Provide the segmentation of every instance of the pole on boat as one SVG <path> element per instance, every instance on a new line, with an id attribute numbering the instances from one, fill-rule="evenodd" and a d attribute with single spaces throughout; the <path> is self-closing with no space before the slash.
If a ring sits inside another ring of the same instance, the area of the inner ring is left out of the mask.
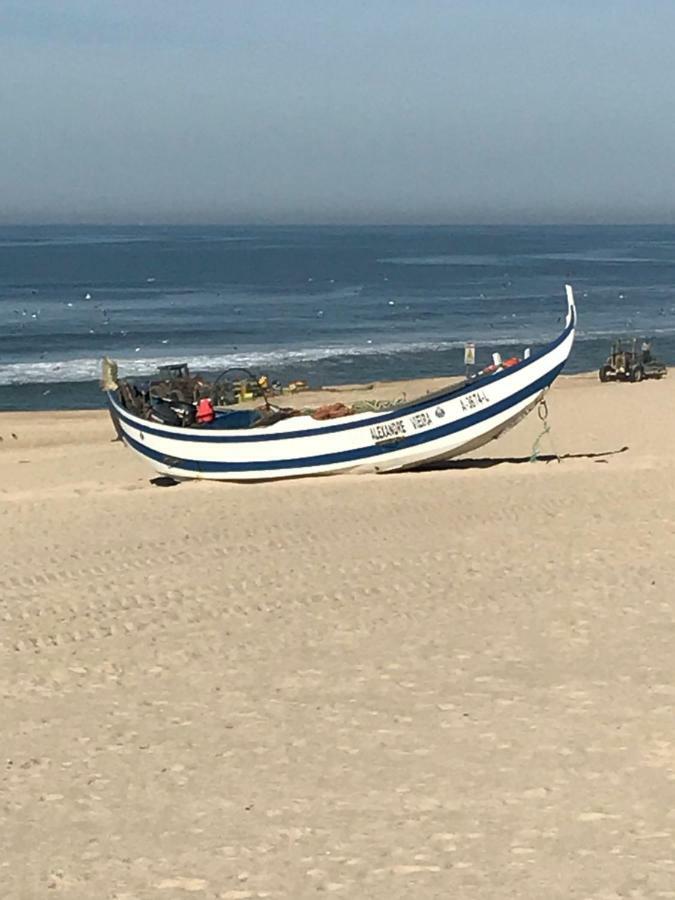
<path id="1" fill-rule="evenodd" d="M 475 344 L 472 342 L 466 342 L 464 349 L 464 354 L 465 376 L 468 378 L 472 373 L 473 366 L 475 365 Z"/>

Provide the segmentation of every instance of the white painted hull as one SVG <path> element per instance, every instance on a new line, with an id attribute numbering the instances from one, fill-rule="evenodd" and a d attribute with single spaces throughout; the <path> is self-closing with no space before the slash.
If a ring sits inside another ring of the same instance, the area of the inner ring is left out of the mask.
<path id="1" fill-rule="evenodd" d="M 565 330 L 555 341 L 519 364 L 486 377 L 411 402 L 395 410 L 353 415 L 340 419 L 317 421 L 308 416 L 288 418 L 267 427 L 245 429 L 181 428 L 143 419 L 128 412 L 113 394 L 109 394 L 111 412 L 127 445 L 150 463 L 158 473 L 177 479 L 201 479 L 255 481 L 345 472 L 391 472 L 457 456 L 492 440 L 516 423 L 533 408 L 564 366 L 574 342 L 576 315 L 572 290 L 567 286 L 568 309 Z"/>

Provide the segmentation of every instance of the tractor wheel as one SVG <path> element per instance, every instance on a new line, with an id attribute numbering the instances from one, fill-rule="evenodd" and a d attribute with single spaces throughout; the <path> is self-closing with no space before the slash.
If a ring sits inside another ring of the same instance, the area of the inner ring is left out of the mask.
<path id="1" fill-rule="evenodd" d="M 600 381 L 604 383 L 609 380 L 609 366 L 602 366 L 599 370 L 599 377 Z"/>
<path id="2" fill-rule="evenodd" d="M 636 366 L 631 370 L 630 377 L 632 382 L 637 383 L 642 381 L 644 376 L 644 369 L 640 366 Z"/>

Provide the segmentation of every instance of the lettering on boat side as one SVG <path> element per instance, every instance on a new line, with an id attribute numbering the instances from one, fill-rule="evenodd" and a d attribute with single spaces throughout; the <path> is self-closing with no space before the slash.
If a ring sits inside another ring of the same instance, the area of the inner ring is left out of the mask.
<path id="1" fill-rule="evenodd" d="M 432 424 L 431 418 L 427 412 L 420 412 L 410 416 L 410 421 L 414 429 L 417 430 L 424 428 Z"/>
<path id="2" fill-rule="evenodd" d="M 404 421 L 399 419 L 371 426 L 370 431 L 372 439 L 377 443 L 399 438 L 405 437 L 407 433 Z"/>
<path id="3" fill-rule="evenodd" d="M 468 394 L 460 398 L 460 404 L 463 411 L 467 411 L 476 409 L 490 402 L 484 390 L 479 390 Z"/>

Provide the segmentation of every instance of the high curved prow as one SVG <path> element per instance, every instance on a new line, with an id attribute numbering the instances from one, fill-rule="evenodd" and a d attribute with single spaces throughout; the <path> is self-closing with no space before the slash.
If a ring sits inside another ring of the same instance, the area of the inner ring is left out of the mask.
<path id="1" fill-rule="evenodd" d="M 568 308 L 566 318 L 566 327 L 576 328 L 577 314 L 572 285 L 566 284 L 565 286 Z"/>

